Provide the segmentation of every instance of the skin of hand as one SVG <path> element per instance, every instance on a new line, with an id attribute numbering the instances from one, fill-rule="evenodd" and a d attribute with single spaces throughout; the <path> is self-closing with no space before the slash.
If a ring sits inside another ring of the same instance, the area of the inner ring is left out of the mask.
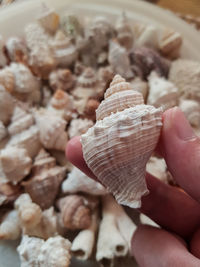
<path id="1" fill-rule="evenodd" d="M 142 197 L 142 206 L 139 211 L 145 214 L 161 226 L 161 229 L 141 224 L 133 235 L 131 252 L 136 259 L 140 267 L 200 267 L 200 170 L 200 138 L 195 135 L 184 115 L 179 108 L 175 107 L 164 112 L 163 117 L 163 125 L 157 150 L 165 159 L 169 170 L 181 189 L 165 184 L 161 181 L 147 173 L 146 178 L 147 185 L 150 192 L 147 196 Z M 75 137 L 68 142 L 66 149 L 66 156 L 73 164 L 84 172 L 90 177 L 98 180 L 87 166 L 83 158 L 82 148 L 80 141 L 80 137 Z M 131 215 L 131 208 L 128 213 Z"/>

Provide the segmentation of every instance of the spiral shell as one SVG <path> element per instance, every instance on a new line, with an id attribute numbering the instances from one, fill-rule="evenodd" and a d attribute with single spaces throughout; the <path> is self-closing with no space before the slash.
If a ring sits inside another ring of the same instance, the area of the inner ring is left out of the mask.
<path id="1" fill-rule="evenodd" d="M 83 150 L 83 155 L 86 162 L 89 167 L 103 185 L 111 192 L 112 192 L 119 203 L 135 208 L 141 206 L 141 196 L 148 192 L 145 181 L 145 166 L 158 141 L 162 124 L 161 115 L 161 110 L 148 105 L 144 105 L 142 95 L 138 92 L 131 90 L 131 86 L 121 76 L 116 75 L 105 94 L 105 99 L 100 105 L 96 112 L 97 116 L 97 121 L 95 125 L 87 131 L 87 133 L 83 134 L 81 139 Z"/>
<path id="2" fill-rule="evenodd" d="M 52 112 L 47 110 L 41 109 L 35 113 L 36 125 L 37 123 L 40 133 L 40 140 L 44 147 L 48 149 L 52 149 L 65 150 L 65 148 L 68 138 L 66 130 L 65 132 L 66 125 L 66 121 L 61 118 L 57 116 Z"/>
<path id="3" fill-rule="evenodd" d="M 15 77 L 12 71 L 7 67 L 3 69 L 0 72 L 0 85 L 1 85 L 10 93 L 12 93 L 14 91 L 15 85 Z"/>
<path id="4" fill-rule="evenodd" d="M 8 124 L 13 112 L 14 106 L 14 100 L 12 96 L 8 93 L 4 87 L 0 84 L 0 121 L 1 121 L 6 125 Z"/>
<path id="5" fill-rule="evenodd" d="M 4 139 L 7 135 L 7 130 L 1 120 L 0 123 L 0 141 Z"/>
<path id="6" fill-rule="evenodd" d="M 25 43 L 24 40 L 19 37 L 11 37 L 7 40 L 6 45 L 6 47 L 8 55 L 11 61 L 17 62 L 24 63 L 26 64 L 28 59 L 28 51 Z"/>
<path id="7" fill-rule="evenodd" d="M 59 25 L 59 15 L 54 11 L 55 10 L 50 8 L 45 5 L 43 5 L 43 7 L 41 11 L 41 13 L 38 17 L 37 20 L 42 27 L 47 31 L 50 33 L 55 33 Z"/>
<path id="8" fill-rule="evenodd" d="M 69 195 L 59 200 L 58 204 L 61 211 L 62 218 L 64 226 L 72 230 L 85 229 L 89 227 L 91 223 L 91 213 L 90 209 L 85 201 L 84 197 L 77 195 Z"/>
<path id="9" fill-rule="evenodd" d="M 73 75 L 69 69 L 57 69 L 50 73 L 49 80 L 50 85 L 53 90 L 56 91 L 58 89 L 65 91 L 71 90 L 74 84 L 75 80 L 75 79 Z"/>
<path id="10" fill-rule="evenodd" d="M 122 13 L 121 17 L 117 20 L 116 24 L 117 38 L 120 44 L 126 48 L 129 49 L 132 47 L 133 43 L 133 34 L 132 30 L 125 13 Z"/>
<path id="11" fill-rule="evenodd" d="M 193 127 L 198 127 L 199 129 L 200 123 L 200 105 L 197 101 L 193 100 L 186 99 L 182 99 L 179 104 L 180 109 L 183 111 L 186 117 L 190 123 Z"/>

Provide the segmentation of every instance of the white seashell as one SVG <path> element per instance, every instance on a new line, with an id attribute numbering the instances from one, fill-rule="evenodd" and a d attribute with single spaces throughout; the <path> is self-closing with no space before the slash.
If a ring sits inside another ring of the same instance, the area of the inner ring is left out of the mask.
<path id="1" fill-rule="evenodd" d="M 165 110 L 166 110 L 177 105 L 178 101 L 179 94 L 178 93 L 178 88 L 171 82 L 167 80 L 163 77 L 159 77 L 157 73 L 155 72 L 151 72 L 150 76 L 148 77 L 149 87 L 149 93 L 148 95 L 147 104 L 152 105 L 156 107 L 162 107 L 164 111 Z"/>
<path id="2" fill-rule="evenodd" d="M 145 102 L 146 104 L 146 101 L 148 93 L 149 88 L 148 87 L 148 83 L 142 80 L 141 78 L 137 77 L 133 79 L 134 80 L 129 81 L 133 90 L 140 92 L 143 96 Z"/>
<path id="3" fill-rule="evenodd" d="M 7 130 L 3 123 L 2 122 L 1 120 L 0 122 L 0 141 L 4 139 L 7 135 Z"/>
<path id="4" fill-rule="evenodd" d="M 6 91 L 4 87 L 0 85 L 0 119 L 6 126 L 9 122 L 10 118 L 11 118 L 14 107 L 14 100 L 12 96 Z"/>
<path id="5" fill-rule="evenodd" d="M 95 237 L 98 226 L 98 217 L 97 212 L 94 212 L 93 216 L 92 214 L 92 222 L 89 228 L 87 229 L 81 230 L 78 235 L 74 238 L 73 243 L 72 241 L 71 251 L 76 258 L 82 260 L 88 260 L 92 254 L 95 243 Z"/>
<path id="6" fill-rule="evenodd" d="M 111 40 L 109 43 L 109 50 L 108 59 L 109 63 L 112 67 L 115 73 L 119 74 L 127 79 L 132 78 L 133 78 L 134 75 L 131 69 L 130 62 L 128 55 L 128 54 L 125 48 L 121 46 L 115 41 Z"/>
<path id="7" fill-rule="evenodd" d="M 56 60 L 58 66 L 63 67 L 67 67 L 71 65 L 76 61 L 78 54 L 76 48 L 71 42 L 69 38 L 65 36 L 65 34 L 61 31 L 59 30 L 56 34 L 55 38 L 54 39 L 51 43 L 51 47 L 53 51 L 55 60 Z"/>
<path id="8" fill-rule="evenodd" d="M 4 44 L 2 36 L 0 34 L 0 68 L 3 67 L 5 67 L 6 66 L 8 62 L 4 52 Z"/>
<path id="9" fill-rule="evenodd" d="M 141 93 L 131 90 L 130 84 L 125 82 L 125 80 L 118 75 L 116 75 L 105 94 L 105 99 L 100 105 L 96 112 L 98 117 L 96 124 L 87 131 L 87 133 L 83 134 L 81 139 L 83 150 L 83 156 L 88 166 L 104 186 L 111 192 L 112 192 L 119 203 L 135 208 L 141 206 L 141 196 L 148 192 L 145 181 L 145 166 L 158 141 L 162 124 L 161 114 L 161 110 L 148 105 L 144 105 Z M 112 112 L 111 110 L 112 102 L 109 100 L 114 98 Z M 124 101 L 129 94 L 130 101 Z M 106 113 L 110 114 L 108 117 Z"/>
<path id="10" fill-rule="evenodd" d="M 37 123 L 40 133 L 40 140 L 44 147 L 48 149 L 52 149 L 65 150 L 65 147 L 68 139 L 67 134 L 65 130 L 66 125 L 66 121 L 61 118 L 57 116 L 52 112 L 42 109 L 41 109 L 35 113 L 36 125 Z"/>
<path id="11" fill-rule="evenodd" d="M 17 212 L 14 210 L 7 212 L 4 216 L 0 225 L 0 240 L 3 239 L 15 240 L 19 238 L 21 233 L 21 230 L 19 218 Z"/>
<path id="12" fill-rule="evenodd" d="M 26 150 L 22 148 L 12 147 L 8 147 L 0 151 L 0 173 L 1 181 L 4 182 L 10 182 L 14 184 L 18 183 L 29 174 L 32 165 L 32 161 L 30 157 L 28 155 Z"/>
<path id="13" fill-rule="evenodd" d="M 28 129 L 20 133 L 13 136 L 12 137 L 7 144 L 6 147 L 13 146 L 26 149 L 28 153 L 28 155 L 32 158 L 38 153 L 41 148 L 41 144 L 39 138 L 39 131 L 37 126 L 35 124 Z"/>
<path id="14" fill-rule="evenodd" d="M 200 92 L 199 88 L 200 80 L 200 64 L 199 62 L 183 59 L 179 59 L 172 62 L 171 67 L 169 73 L 169 80 L 175 84 L 179 90 L 181 96 L 185 99 L 193 99 L 199 102 L 200 100 Z"/>
<path id="15" fill-rule="evenodd" d="M 73 119 L 70 123 L 70 125 L 68 129 L 69 138 L 73 138 L 72 137 L 81 135 L 87 131 L 88 129 L 94 125 L 93 121 L 92 120 L 77 118 L 79 119 Z"/>
<path id="16" fill-rule="evenodd" d="M 163 158 L 159 158 L 152 156 L 147 163 L 146 167 L 146 171 L 157 178 L 164 182 L 168 184 L 168 177 L 167 166 L 165 160 Z"/>
<path id="17" fill-rule="evenodd" d="M 103 195 L 108 193 L 106 189 L 99 183 L 93 180 L 86 175 L 81 171 L 77 168 L 75 166 L 69 174 L 68 173 L 67 179 L 63 181 L 62 186 L 62 192 L 65 193 L 70 194 L 79 192 L 83 192 L 94 195 Z"/>
<path id="18" fill-rule="evenodd" d="M 157 49 L 158 45 L 158 34 L 157 30 L 154 26 L 150 25 L 140 24 L 142 23 L 136 23 L 133 28 L 134 34 L 134 46 L 137 47 L 145 46 L 150 47 L 156 49 Z"/>
<path id="19" fill-rule="evenodd" d="M 179 104 L 180 109 L 183 111 L 186 117 L 190 123 L 193 127 L 198 127 L 199 129 L 200 123 L 200 106 L 199 102 L 195 101 L 196 100 L 182 99 Z"/>
<path id="20" fill-rule="evenodd" d="M 27 129 L 32 125 L 34 124 L 34 119 L 32 115 L 33 114 L 28 114 L 26 111 L 21 108 L 17 106 L 16 106 L 13 113 L 11 120 L 11 123 L 8 127 L 8 131 L 10 135 L 14 135 L 19 133 Z"/>
<path id="21" fill-rule="evenodd" d="M 59 16 L 55 11 L 54 9 L 50 8 L 43 4 L 43 7 L 40 13 L 42 13 L 38 16 L 37 20 L 44 29 L 50 33 L 55 33 L 59 25 Z"/>
<path id="22" fill-rule="evenodd" d="M 7 52 L 9 57 L 12 62 L 14 61 L 15 62 L 27 63 L 28 57 L 28 51 L 25 43 L 23 39 L 19 37 L 11 37 L 7 40 L 6 45 Z"/>

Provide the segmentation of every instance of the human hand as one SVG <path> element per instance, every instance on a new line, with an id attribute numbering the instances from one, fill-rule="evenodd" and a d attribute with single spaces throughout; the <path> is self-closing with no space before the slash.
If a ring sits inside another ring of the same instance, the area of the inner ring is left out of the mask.
<path id="1" fill-rule="evenodd" d="M 200 203 L 200 139 L 196 137 L 192 129 L 181 111 L 177 108 L 173 108 L 163 113 L 163 126 L 160 139 L 158 146 L 158 150 L 165 159 L 169 170 L 176 181 L 184 191 L 165 184 L 147 173 L 146 177 L 147 185 L 150 192 L 147 196 L 142 197 L 142 206 L 140 211 L 145 214 L 161 226 L 162 230 L 148 226 L 139 226 L 132 239 L 132 246 L 131 251 L 138 263 L 142 267 L 180 267 L 195 267 L 200 266 Z M 71 162 L 93 179 L 97 179 L 87 166 L 83 158 L 82 147 L 80 141 L 80 137 L 74 137 L 68 144 L 66 150 L 66 155 Z"/>

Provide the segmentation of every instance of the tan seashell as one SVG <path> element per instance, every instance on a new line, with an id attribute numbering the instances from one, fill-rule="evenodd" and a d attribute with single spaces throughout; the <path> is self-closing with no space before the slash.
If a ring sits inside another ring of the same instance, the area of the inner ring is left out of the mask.
<path id="1" fill-rule="evenodd" d="M 119 203 L 135 208 L 141 206 L 141 196 L 148 192 L 145 181 L 145 166 L 158 141 L 162 124 L 161 114 L 161 110 L 148 105 L 144 105 L 141 94 L 132 90 L 130 84 L 126 82 L 121 76 L 116 75 L 113 80 L 109 88 L 105 94 L 105 99 L 100 105 L 96 112 L 97 114 L 97 121 L 95 125 L 88 130 L 86 134 L 83 134 L 81 139 L 83 150 L 83 156 L 88 166 L 104 186 L 111 192 L 112 192 Z M 113 111 L 109 110 L 112 103 L 111 98 L 115 103 L 116 99 L 120 99 L 117 105 L 113 105 Z M 127 94 L 131 95 L 127 98 L 131 99 L 129 103 L 124 103 L 123 99 L 127 97 Z M 106 116 L 107 110 L 110 115 Z"/>
<path id="2" fill-rule="evenodd" d="M 1 120 L 0 122 L 0 141 L 4 139 L 7 135 L 8 133 L 7 134 L 7 129 L 6 128 L 2 122 Z"/>
<path id="3" fill-rule="evenodd" d="M 55 33 L 58 28 L 59 24 L 59 16 L 55 11 L 54 9 L 50 8 L 43 4 L 43 7 L 40 13 L 41 13 L 37 18 L 37 20 L 44 29 L 50 33 Z"/>
<path id="4" fill-rule="evenodd" d="M 199 101 L 200 101 L 200 92 L 199 88 L 200 80 L 200 64 L 199 62 L 183 59 L 179 59 L 172 62 L 171 67 L 169 73 L 169 80 L 175 84 L 179 90 L 180 94 L 184 99 L 188 98 L 189 99 L 193 99 Z"/>
<path id="5" fill-rule="evenodd" d="M 126 49 L 130 49 L 132 47 L 133 43 L 133 33 L 130 25 L 129 22 L 125 13 L 122 13 L 118 20 L 117 19 L 116 26 L 117 38 L 120 44 L 126 48 Z"/>
<path id="6" fill-rule="evenodd" d="M 181 46 L 183 41 L 182 38 L 181 34 L 177 32 L 172 29 L 167 28 L 165 29 L 164 29 L 161 35 L 161 37 L 159 41 L 159 48 L 162 54 L 167 57 L 171 59 L 179 58 Z"/>
<path id="7" fill-rule="evenodd" d="M 157 73 L 155 72 L 151 72 L 150 76 L 148 77 L 149 85 L 149 93 L 148 95 L 147 104 L 152 105 L 156 107 L 162 107 L 164 111 L 165 110 L 166 110 L 177 105 L 178 103 L 178 99 L 179 95 L 178 92 L 178 88 L 171 82 L 167 80 L 163 77 L 159 77 Z"/>
<path id="8" fill-rule="evenodd" d="M 60 211 L 61 209 L 61 214 L 64 226 L 69 229 L 72 230 L 84 229 L 88 228 L 91 224 L 91 211 L 87 204 L 87 202 L 84 198 L 84 197 L 77 195 L 70 195 L 63 198 L 59 199 L 58 204 Z"/>
<path id="9" fill-rule="evenodd" d="M 97 77 L 95 73 L 94 69 L 93 69 L 89 67 L 88 66 L 78 78 L 77 81 L 77 85 L 82 88 L 92 88 L 96 85 L 97 81 Z"/>
<path id="10" fill-rule="evenodd" d="M 8 61 L 5 54 L 4 47 L 3 37 L 0 35 L 0 68 L 3 67 L 5 67 L 7 65 Z"/>
<path id="11" fill-rule="evenodd" d="M 8 211 L 4 216 L 0 225 L 0 240 L 15 240 L 19 238 L 20 238 L 21 232 L 20 221 L 17 212 L 14 210 L 10 211 Z"/>
<path id="12" fill-rule="evenodd" d="M 91 119 L 91 120 L 95 121 L 96 117 L 96 113 L 95 112 L 98 107 L 99 107 L 100 103 L 98 100 L 94 99 L 89 99 L 86 104 L 83 112 L 85 118 Z"/>
<path id="13" fill-rule="evenodd" d="M 26 149 L 28 153 L 28 155 L 32 158 L 38 153 L 41 148 L 41 144 L 39 138 L 39 131 L 37 126 L 35 125 L 32 126 L 26 130 L 25 130 L 22 132 L 12 136 L 12 137 L 7 144 L 6 147 L 13 146 Z"/>
<path id="14" fill-rule="evenodd" d="M 75 79 L 72 73 L 69 69 L 57 69 L 50 73 L 49 80 L 50 85 L 53 90 L 55 91 L 59 89 L 65 91 L 66 91 L 70 90 L 73 86 L 75 81 Z"/>
<path id="15" fill-rule="evenodd" d="M 0 178 L 0 206 L 12 203 L 21 193 L 21 187 L 18 185 L 13 185 L 9 183 L 2 183 Z"/>
<path id="16" fill-rule="evenodd" d="M 34 124 L 34 119 L 32 115 L 33 114 L 28 114 L 26 111 L 21 108 L 17 106 L 15 108 L 12 116 L 10 125 L 8 127 L 8 131 L 10 135 L 14 135 L 19 133 L 27 129 Z"/>
<path id="17" fill-rule="evenodd" d="M 66 194 L 71 194 L 81 192 L 87 193 L 93 195 L 103 195 L 108 193 L 106 189 L 99 183 L 95 181 L 90 178 L 77 168 L 75 167 L 73 167 L 72 171 L 68 174 L 67 179 L 63 181 L 62 186 L 62 192 Z"/>
<path id="18" fill-rule="evenodd" d="M 8 93 L 4 87 L 0 85 L 0 119 L 6 126 L 9 122 L 10 118 L 11 118 L 14 107 L 14 100 L 12 96 Z"/>
<path id="19" fill-rule="evenodd" d="M 165 160 L 163 158 L 159 158 L 152 156 L 147 163 L 146 167 L 146 171 L 150 173 L 152 175 L 164 182 L 168 184 L 168 179 L 167 166 Z"/>
<path id="20" fill-rule="evenodd" d="M 193 127 L 198 127 L 199 129 L 200 123 L 200 106 L 199 102 L 195 101 L 196 100 L 182 99 L 179 104 L 180 109 L 183 111 L 186 117 L 190 123 Z"/>
<path id="21" fill-rule="evenodd" d="M 73 119 L 70 123 L 70 125 L 68 129 L 69 138 L 73 138 L 72 137 L 81 135 L 87 131 L 88 129 L 94 125 L 93 121 L 92 120 L 77 118 L 79 119 Z"/>
<path id="22" fill-rule="evenodd" d="M 7 67 L 1 70 L 0 71 L 0 85 L 2 85 L 6 90 L 7 91 L 10 93 L 12 93 L 14 91 L 15 83 L 15 77 L 12 71 Z"/>
<path id="23" fill-rule="evenodd" d="M 134 75 L 131 69 L 130 61 L 128 55 L 128 54 L 125 48 L 119 45 L 116 41 L 112 40 L 109 43 L 109 50 L 108 59 L 109 63 L 112 67 L 115 73 L 119 74 L 127 79 L 132 78 L 133 78 Z"/>
<path id="24" fill-rule="evenodd" d="M 6 45 L 6 49 L 9 57 L 11 61 L 18 62 L 26 64 L 28 59 L 28 51 L 25 43 L 23 39 L 19 37 L 11 37 L 7 40 Z"/>
<path id="25" fill-rule="evenodd" d="M 55 159 L 43 150 L 41 150 L 35 160 L 33 164 L 32 170 L 32 174 L 28 180 L 22 183 L 22 184 L 25 188 L 25 190 L 31 197 L 33 201 L 39 205 L 42 209 L 46 209 L 53 205 L 53 203 L 55 199 L 59 189 L 59 187 L 65 175 L 65 168 L 56 165 Z"/>
<path id="26" fill-rule="evenodd" d="M 54 55 L 54 57 L 59 67 L 67 67 L 72 65 L 76 60 L 78 55 L 76 47 L 72 44 L 69 38 L 65 36 L 65 35 L 60 29 L 59 32 L 58 30 L 54 39 L 51 43 L 51 47 L 53 51 Z"/>
<path id="27" fill-rule="evenodd" d="M 148 93 L 149 88 L 148 87 L 148 83 L 144 81 L 139 77 L 134 78 L 133 80 L 129 81 L 131 85 L 132 89 L 139 92 L 143 95 L 144 101 L 146 104 L 146 101 Z"/>
<path id="28" fill-rule="evenodd" d="M 152 25 L 147 25 L 140 23 L 135 23 L 133 28 L 134 34 L 134 45 L 135 47 L 139 47 L 144 46 L 152 48 L 157 49 L 158 45 L 158 30 Z"/>
<path id="29" fill-rule="evenodd" d="M 65 132 L 66 125 L 66 121 L 63 119 L 59 117 L 54 113 L 50 111 L 43 109 L 39 110 L 35 112 L 35 117 L 36 123 L 38 126 L 40 133 L 40 140 L 44 147 L 48 149 L 52 149 L 65 150 L 65 148 L 68 138 L 66 130 Z"/>
<path id="30" fill-rule="evenodd" d="M 18 183 L 29 174 L 32 165 L 32 161 L 30 157 L 28 155 L 26 150 L 21 148 L 13 147 L 9 147 L 2 150 L 1 149 L 0 156 L 0 171 L 1 181 L 4 182 L 10 182 L 14 184 Z"/>

